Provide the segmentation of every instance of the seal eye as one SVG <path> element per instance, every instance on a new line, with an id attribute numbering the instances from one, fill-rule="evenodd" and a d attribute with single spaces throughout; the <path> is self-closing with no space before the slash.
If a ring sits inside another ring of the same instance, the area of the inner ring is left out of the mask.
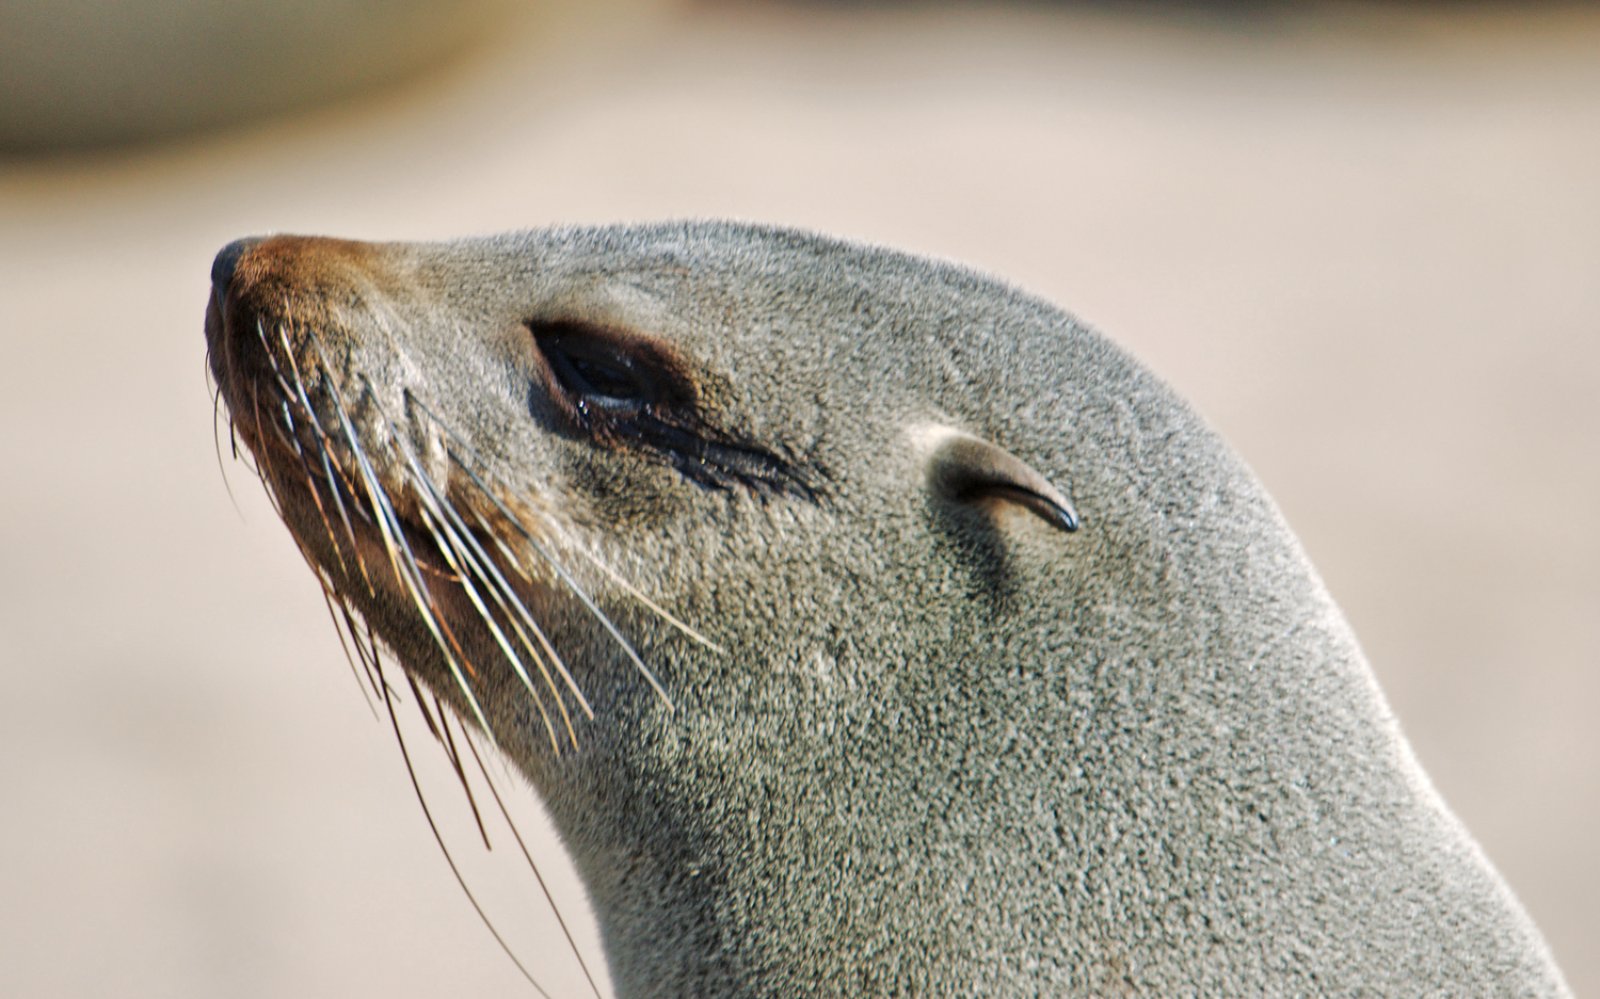
<path id="1" fill-rule="evenodd" d="M 578 403 L 614 411 L 636 410 L 650 400 L 649 382 L 630 362 L 629 358 L 615 354 L 602 345 L 583 341 L 573 337 L 552 336 L 539 339 L 539 344 L 548 361 L 557 382 Z"/>
<path id="2" fill-rule="evenodd" d="M 550 405 L 546 411 L 569 436 L 582 435 L 601 449 L 629 449 L 675 467 L 686 479 L 711 490 L 741 486 L 763 496 L 786 494 L 816 499 L 818 481 L 783 450 L 776 451 L 712 424 L 702 406 L 690 367 L 666 342 L 648 335 L 575 321 L 555 319 L 526 322 L 540 361 L 532 390 Z"/>

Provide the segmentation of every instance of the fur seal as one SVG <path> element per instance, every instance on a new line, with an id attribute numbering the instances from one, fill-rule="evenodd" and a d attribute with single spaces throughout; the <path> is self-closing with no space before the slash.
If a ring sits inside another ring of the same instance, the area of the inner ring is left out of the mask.
<path id="1" fill-rule="evenodd" d="M 717 222 L 539 231 L 437 244 L 377 244 L 283 236 L 234 242 L 217 256 L 206 326 L 211 367 L 232 420 L 291 532 L 335 602 L 468 724 L 482 729 L 541 794 L 590 891 L 614 981 L 621 995 L 883 994 L 1222 995 L 1566 995 L 1541 936 L 1416 764 L 1350 631 L 1272 503 L 1239 459 L 1163 384 L 1112 344 L 1051 305 L 960 267 L 789 230 Z"/>

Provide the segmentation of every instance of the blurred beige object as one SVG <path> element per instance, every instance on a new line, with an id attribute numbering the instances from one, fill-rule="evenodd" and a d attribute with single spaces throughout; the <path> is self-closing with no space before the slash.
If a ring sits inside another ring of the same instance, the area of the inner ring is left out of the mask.
<path id="1" fill-rule="evenodd" d="M 0 0 L 0 150 L 37 150 L 116 143 L 211 126 L 309 104 L 405 76 L 466 47 L 511 13 L 511 0 L 455 0 L 446 4 L 415 0 L 153 0 L 109 3 L 98 0 Z"/>

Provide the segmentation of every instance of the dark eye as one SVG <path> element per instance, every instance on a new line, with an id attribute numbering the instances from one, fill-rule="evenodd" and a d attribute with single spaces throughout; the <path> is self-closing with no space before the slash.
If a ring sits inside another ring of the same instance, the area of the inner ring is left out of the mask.
<path id="1" fill-rule="evenodd" d="M 539 344 L 550 364 L 552 371 L 561 387 L 577 400 L 587 404 L 613 410 L 636 409 L 651 399 L 650 383 L 644 374 L 637 370 L 630 358 L 607 349 L 607 345 L 559 336 L 540 338 Z"/>

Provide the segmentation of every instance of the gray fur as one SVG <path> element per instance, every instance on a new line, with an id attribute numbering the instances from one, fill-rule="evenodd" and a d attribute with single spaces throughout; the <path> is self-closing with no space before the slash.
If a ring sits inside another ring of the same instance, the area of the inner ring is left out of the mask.
<path id="1" fill-rule="evenodd" d="M 440 449 L 416 419 L 417 400 L 473 446 L 486 471 L 538 512 L 540 537 L 560 552 L 586 548 L 722 647 L 716 652 L 683 637 L 578 558 L 564 560 L 661 678 L 674 703 L 669 710 L 567 591 L 547 585 L 538 612 L 598 713 L 556 757 L 522 689 L 479 628 L 461 627 L 482 676 L 479 695 L 499 742 L 544 799 L 592 895 L 615 985 L 622 995 L 1563 995 L 1566 990 L 1535 928 L 1417 766 L 1348 628 L 1280 516 L 1249 471 L 1166 386 L 1106 340 L 1046 303 L 959 267 L 785 230 L 695 222 L 634 228 L 560 229 L 433 245 L 393 245 L 287 285 L 301 320 L 318 324 L 349 397 L 361 370 L 419 451 Z M 650 334 L 687 361 L 710 419 L 793 459 L 807 486 L 790 492 L 706 487 L 664 462 L 557 431 L 534 379 L 524 321 L 550 316 Z M 1070 534 L 1005 502 L 971 505 L 933 489 L 916 426 L 951 427 L 998 446 L 1072 500 L 1083 526 Z M 334 568 L 304 510 L 289 509 L 290 526 L 409 670 L 460 707 L 461 698 L 411 605 L 391 595 L 370 599 Z M 362 426 L 380 457 L 383 432 Z"/>

